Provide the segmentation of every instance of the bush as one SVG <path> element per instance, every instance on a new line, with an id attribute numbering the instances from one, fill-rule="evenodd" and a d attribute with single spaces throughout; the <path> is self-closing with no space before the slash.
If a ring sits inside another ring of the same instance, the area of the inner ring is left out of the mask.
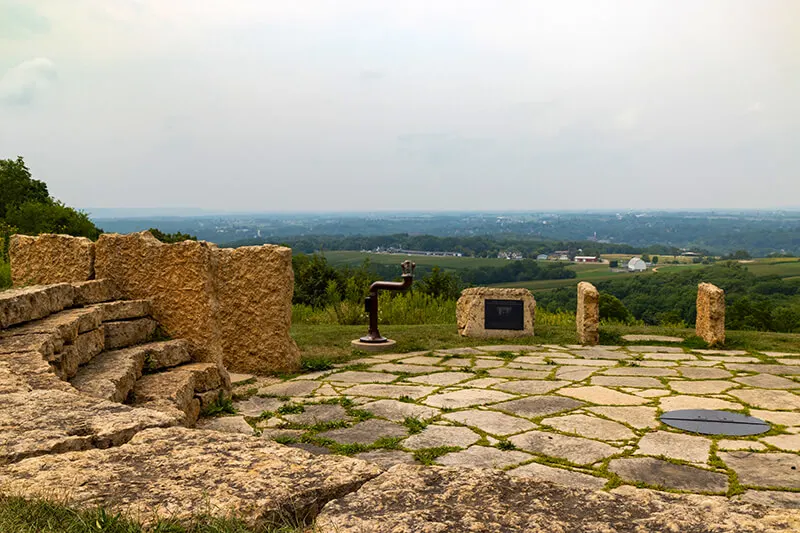
<path id="1" fill-rule="evenodd" d="M 10 264 L 5 262 L 0 261 L 0 289 L 11 288 L 11 277 Z"/>

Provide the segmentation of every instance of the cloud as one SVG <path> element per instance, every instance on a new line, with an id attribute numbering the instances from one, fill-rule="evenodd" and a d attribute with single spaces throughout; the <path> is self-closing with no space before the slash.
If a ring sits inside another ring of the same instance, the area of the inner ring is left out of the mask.
<path id="1" fill-rule="evenodd" d="M 10 39 L 25 38 L 34 34 L 47 32 L 50 28 L 50 23 L 49 19 L 39 14 L 33 7 L 9 0 L 0 0 L 0 13 L 2 13 L 2 17 L 0 17 L 0 40 L 5 39 Z"/>
<path id="2" fill-rule="evenodd" d="M 50 59 L 41 57 L 25 61 L 7 71 L 0 79 L 0 103 L 15 105 L 28 105 L 32 103 L 39 93 L 47 89 L 57 77 L 55 65 Z"/>

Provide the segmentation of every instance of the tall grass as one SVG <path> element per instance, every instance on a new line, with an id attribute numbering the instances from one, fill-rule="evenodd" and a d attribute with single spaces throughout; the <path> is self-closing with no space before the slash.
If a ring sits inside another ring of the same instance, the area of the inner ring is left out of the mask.
<path id="1" fill-rule="evenodd" d="M 393 296 L 381 295 L 379 306 L 379 324 L 385 325 L 454 324 L 456 301 L 437 298 L 418 292 L 410 292 Z M 307 305 L 297 304 L 293 305 L 292 322 L 298 324 L 318 324 L 363 325 L 368 323 L 368 315 L 365 311 L 363 303 L 346 300 L 330 303 L 323 308 L 314 308 Z"/>
<path id="2" fill-rule="evenodd" d="M 1 260 L 0 261 L 0 290 L 2 290 L 11 287 L 11 277 L 10 264 Z"/>

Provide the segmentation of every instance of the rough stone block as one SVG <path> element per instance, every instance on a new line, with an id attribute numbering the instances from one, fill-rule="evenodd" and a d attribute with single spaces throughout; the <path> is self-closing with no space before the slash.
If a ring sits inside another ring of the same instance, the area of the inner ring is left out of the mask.
<path id="1" fill-rule="evenodd" d="M 36 286 L 0 291 L 0 329 L 4 329 L 14 325 L 46 317 L 73 305 L 74 295 L 74 289 L 71 284 L 62 283 L 48 286 Z"/>
<path id="2" fill-rule="evenodd" d="M 220 315 L 219 315 L 224 367 L 236 372 L 259 373 L 286 371 L 294 371 L 300 368 L 300 351 L 289 333 L 291 325 L 291 304 L 294 286 L 294 275 L 291 262 L 291 248 L 271 245 L 229 249 L 215 249 L 214 253 L 218 266 L 216 281 Z"/>
<path id="3" fill-rule="evenodd" d="M 41 284 L 52 284 L 66 282 L 78 282 L 94 279 L 94 244 L 89 238 L 54 234 L 44 234 L 37 237 L 22 235 L 15 235 L 11 237 L 9 252 L 11 263 L 11 272 L 13 284 L 19 286 Z"/>
<path id="4" fill-rule="evenodd" d="M 137 347 L 104 352 L 95 357 L 87 364 L 79 369 L 76 375 L 71 381 L 72 386 L 84 393 L 100 399 L 121 403 L 125 400 L 137 381 L 141 376 L 145 358 L 145 351 Z"/>
<path id="5" fill-rule="evenodd" d="M 595 345 L 599 343 L 599 293 L 595 286 L 587 282 L 579 282 L 577 290 L 577 308 L 576 319 L 578 342 L 585 345 Z"/>
<path id="6" fill-rule="evenodd" d="M 136 432 L 149 427 L 162 427 L 173 425 L 173 421 L 160 413 L 143 409 L 138 409 L 98 399 L 79 393 L 54 390 L 35 390 L 23 393 L 0 395 L 0 464 L 18 461 L 25 458 L 39 455 L 120 445 L 128 441 Z"/>
<path id="7" fill-rule="evenodd" d="M 191 361 L 191 357 L 188 351 L 188 342 L 184 339 L 176 339 L 176 340 L 148 343 L 137 347 L 145 351 L 145 364 L 144 371 L 150 373 L 167 368 L 174 367 Z"/>
<path id="8" fill-rule="evenodd" d="M 52 368 L 38 352 L 19 352 L 18 353 L 0 354 L 0 394 L 4 394 L 41 389 L 49 389 L 75 391 L 70 385 L 55 375 Z"/>
<path id="9" fill-rule="evenodd" d="M 711 346 L 724 344 L 725 340 L 725 294 L 723 290 L 709 283 L 702 283 L 698 285 L 696 330 L 696 334 L 704 340 Z"/>
<path id="10" fill-rule="evenodd" d="M 200 400 L 195 398 L 196 386 L 199 381 L 201 385 L 207 385 L 213 381 L 211 368 L 217 369 L 214 364 L 205 364 L 208 368 L 184 370 L 180 367 L 156 374 L 146 375 L 137 381 L 133 391 L 133 405 L 144 407 L 164 412 L 175 418 L 179 423 L 188 426 L 194 425 L 200 413 Z"/>
<path id="11" fill-rule="evenodd" d="M 488 338 L 498 337 L 502 338 L 534 336 L 535 308 L 535 301 L 529 290 L 523 289 L 478 287 L 463 290 L 457 303 L 456 314 L 459 333 L 463 336 L 469 337 Z M 485 329 L 485 303 L 486 299 L 509 300 L 523 300 L 523 330 L 491 329 Z"/>
<path id="12" fill-rule="evenodd" d="M 148 232 L 126 235 L 102 234 L 96 245 L 96 277 L 108 279 L 116 284 L 123 296 L 130 299 L 148 299 L 152 301 L 153 316 L 171 337 L 188 339 L 191 353 L 196 360 L 222 364 L 222 344 L 218 318 L 219 308 L 215 293 L 214 275 L 215 271 L 212 252 L 216 247 L 205 242 L 188 241 L 172 244 L 166 244 L 159 241 Z"/>
<path id="13" fill-rule="evenodd" d="M 207 408 L 214 403 L 220 400 L 226 401 L 231 399 L 231 391 L 223 388 L 212 390 L 195 394 L 195 398 L 200 402 L 201 411 Z"/>
<path id="14" fill-rule="evenodd" d="M 106 322 L 148 317 L 152 312 L 152 307 L 149 300 L 122 300 L 103 303 L 96 306 L 102 317 L 102 321 Z"/>
<path id="15" fill-rule="evenodd" d="M 97 309 L 86 308 L 88 309 L 74 309 L 65 311 L 0 332 L 0 338 L 33 334 L 43 334 L 50 335 L 64 343 L 72 344 L 79 334 L 95 329 L 99 327 L 101 314 Z"/>
<path id="16" fill-rule="evenodd" d="M 106 349 L 113 349 L 131 346 L 145 342 L 151 338 L 155 331 L 157 323 L 148 317 L 135 320 L 111 322 L 104 323 L 105 333 L 105 345 Z"/>
<path id="17" fill-rule="evenodd" d="M 103 279 L 72 283 L 75 290 L 74 304 L 77 306 L 85 306 L 115 300 L 119 298 L 119 292 L 116 286 L 111 280 Z"/>
<path id="18" fill-rule="evenodd" d="M 310 521 L 325 503 L 357 489 L 366 481 L 380 474 L 379 468 L 363 461 L 335 455 L 317 456 L 256 437 L 211 431 L 171 428 L 164 430 L 146 430 L 133 437 L 128 444 L 116 448 L 30 459 L 4 468 L 0 476 L 0 484 L 11 493 L 27 498 L 59 496 L 68 505 L 95 508 L 99 506 L 141 520 L 160 518 L 187 520 L 212 510 L 216 515 L 240 517 L 258 530 L 288 517 Z"/>

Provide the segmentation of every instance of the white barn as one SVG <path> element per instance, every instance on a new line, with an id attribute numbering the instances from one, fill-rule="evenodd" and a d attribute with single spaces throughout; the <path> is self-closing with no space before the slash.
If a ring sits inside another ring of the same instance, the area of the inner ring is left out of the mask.
<path id="1" fill-rule="evenodd" d="M 646 270 L 647 266 L 645 262 L 639 257 L 632 257 L 628 263 L 628 272 L 641 272 Z"/>

